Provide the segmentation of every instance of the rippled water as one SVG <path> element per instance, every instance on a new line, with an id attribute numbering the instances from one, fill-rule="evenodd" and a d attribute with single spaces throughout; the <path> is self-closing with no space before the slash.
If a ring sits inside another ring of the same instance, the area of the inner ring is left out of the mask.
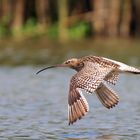
<path id="1" fill-rule="evenodd" d="M 118 83 L 114 88 L 120 97 L 120 101 L 119 105 L 115 108 L 109 110 L 103 107 L 95 95 L 85 95 L 88 101 L 90 106 L 90 110 L 88 114 L 82 119 L 74 124 L 75 125 L 68 126 L 67 115 L 67 99 L 68 93 L 69 81 L 71 77 L 74 73 L 74 71 L 62 68 L 49 70 L 44 72 L 39 75 L 35 75 L 36 71 L 41 68 L 33 67 L 19 67 L 15 68 L 5 67 L 1 67 L 0 70 L 0 136 L 0 140 L 41 140 L 45 139 L 76 140 L 84 140 L 88 139 L 103 140 L 126 140 L 130 139 L 134 140 L 140 140 L 140 76 L 126 75 L 121 75 Z"/>

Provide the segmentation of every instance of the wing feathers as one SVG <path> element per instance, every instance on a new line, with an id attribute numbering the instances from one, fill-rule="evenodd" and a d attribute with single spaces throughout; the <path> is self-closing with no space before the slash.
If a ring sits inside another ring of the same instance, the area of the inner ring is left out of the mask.
<path id="1" fill-rule="evenodd" d="M 73 76 L 70 83 L 70 87 L 68 101 L 68 113 L 69 125 L 72 124 L 78 120 L 76 119 L 80 119 L 89 111 L 89 107 L 87 102 L 80 89 L 82 89 L 86 91 L 87 92 L 92 93 L 95 91 L 97 91 L 97 95 L 102 103 L 105 107 L 110 108 L 116 105 L 118 102 L 117 96 L 110 90 L 103 86 L 102 88 L 99 88 L 103 81 L 106 80 L 111 83 L 115 83 L 117 79 L 118 75 L 117 74 L 113 75 L 109 74 L 113 71 L 113 68 L 111 67 L 105 67 L 101 66 L 97 63 L 93 63 L 89 62 L 85 64 L 84 68 Z"/>
<path id="2" fill-rule="evenodd" d="M 103 105 L 107 108 L 111 108 L 118 104 L 119 100 L 119 98 L 116 93 L 112 90 L 108 88 L 108 87 L 103 84 L 101 84 L 101 86 L 96 90 L 96 94 L 99 99 Z"/>
<path id="3" fill-rule="evenodd" d="M 88 112 L 89 108 L 88 104 L 85 98 L 80 91 L 81 90 L 72 89 L 74 90 L 70 90 L 69 98 L 68 103 L 69 103 L 68 106 L 68 113 L 69 125 L 72 124 L 78 120 L 76 119 L 80 119 Z"/>

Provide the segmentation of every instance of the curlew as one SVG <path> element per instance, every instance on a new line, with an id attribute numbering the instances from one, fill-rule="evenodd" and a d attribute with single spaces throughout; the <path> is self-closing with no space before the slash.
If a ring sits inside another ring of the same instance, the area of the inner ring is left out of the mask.
<path id="1" fill-rule="evenodd" d="M 117 94 L 113 90 L 108 87 L 106 83 L 110 83 L 114 85 L 115 85 L 118 79 L 119 74 L 121 73 L 125 73 L 140 74 L 140 70 L 136 68 L 127 65 L 118 61 L 112 60 L 107 58 L 90 55 L 91 56 L 87 56 L 77 59 L 79 58 L 73 58 L 68 60 L 61 64 L 57 64 L 43 69 L 37 72 L 37 74 L 45 70 L 50 68 L 61 67 L 68 67 L 73 69 L 77 71 L 77 73 L 71 78 L 69 91 L 68 100 L 68 115 L 69 125 L 72 124 L 83 117 L 89 111 L 89 107 L 88 103 L 82 93 L 82 89 L 83 90 L 88 93 L 95 93 L 103 105 L 104 106 L 109 109 L 116 106 L 119 102 L 119 98 Z"/>

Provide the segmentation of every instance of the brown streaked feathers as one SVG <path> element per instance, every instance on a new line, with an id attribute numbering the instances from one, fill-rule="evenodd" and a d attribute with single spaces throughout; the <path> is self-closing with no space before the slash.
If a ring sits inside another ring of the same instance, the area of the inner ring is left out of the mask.
<path id="1" fill-rule="evenodd" d="M 117 94 L 104 83 L 106 82 L 115 85 L 118 79 L 119 74 L 121 73 L 125 73 L 140 74 L 140 70 L 133 67 L 127 65 L 118 61 L 102 57 L 95 56 L 89 55 L 91 56 L 87 56 L 77 59 L 78 58 L 73 58 L 66 61 L 62 64 L 59 64 L 48 67 L 41 70 L 37 72 L 37 74 L 49 68 L 58 67 L 68 67 L 73 69 L 77 71 L 77 73 L 71 78 L 69 91 L 68 100 L 68 113 L 69 125 L 72 124 L 83 117 L 89 110 L 89 107 L 87 102 L 81 91 L 82 90 L 86 91 L 87 93 L 91 93 L 95 92 L 97 96 L 103 105 L 104 106 L 109 109 L 117 105 L 119 101 L 119 98 Z"/>

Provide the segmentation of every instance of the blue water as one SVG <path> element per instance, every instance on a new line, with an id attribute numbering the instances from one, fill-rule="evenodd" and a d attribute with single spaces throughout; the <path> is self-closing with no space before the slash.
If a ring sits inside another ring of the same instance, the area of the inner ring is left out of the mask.
<path id="1" fill-rule="evenodd" d="M 114 108 L 109 110 L 103 107 L 95 95 L 90 95 L 84 94 L 88 102 L 89 102 L 90 110 L 87 115 L 73 125 L 69 126 L 67 118 L 67 99 L 69 86 L 69 82 L 71 77 L 75 72 L 72 70 L 60 68 L 61 69 L 52 69 L 36 75 L 36 71 L 40 69 L 40 67 L 32 67 L 25 66 L 21 67 L 1 67 L 0 70 L 0 136 L 0 140 L 42 140 L 46 139 L 73 140 L 85 140 L 89 139 L 94 140 L 140 140 L 140 76 L 132 75 L 121 75 L 118 82 L 116 86 L 111 86 L 118 94 L 120 98 L 119 104 Z"/>

